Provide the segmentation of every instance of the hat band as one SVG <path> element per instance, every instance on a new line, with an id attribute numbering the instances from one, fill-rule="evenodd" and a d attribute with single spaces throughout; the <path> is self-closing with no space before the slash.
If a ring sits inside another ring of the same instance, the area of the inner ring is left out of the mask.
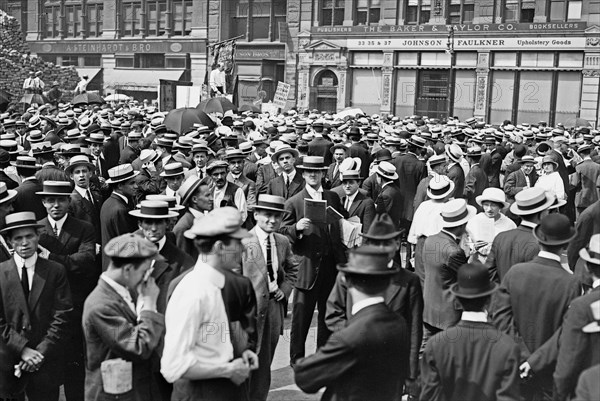
<path id="1" fill-rule="evenodd" d="M 437 195 L 435 196 L 444 194 L 449 190 L 450 186 L 451 185 L 446 185 L 445 187 L 438 189 L 429 189 L 431 194 L 435 195 Z"/>
<path id="2" fill-rule="evenodd" d="M 262 201 L 260 201 L 256 204 L 255 208 L 270 208 L 283 209 L 284 207 L 285 206 L 280 203 L 268 202 Z"/>
<path id="3" fill-rule="evenodd" d="M 33 220 L 19 220 L 7 224 L 5 225 L 4 230 L 8 230 L 14 227 L 29 226 L 37 225 L 37 221 Z"/>
<path id="4" fill-rule="evenodd" d="M 170 170 L 165 170 L 165 175 L 173 176 L 176 175 L 184 174 L 183 167 L 176 167 L 178 168 L 168 171 Z"/>
<path id="5" fill-rule="evenodd" d="M 152 216 L 158 216 L 167 215 L 169 211 L 168 206 L 166 207 L 155 207 L 141 206 L 140 211 L 140 213 L 145 215 Z"/>
<path id="6" fill-rule="evenodd" d="M 517 201 L 517 206 L 522 210 L 532 210 L 542 206 L 546 203 L 546 198 L 544 197 L 539 201 L 530 205 L 523 205 L 525 206 L 520 205 Z"/>
<path id="7" fill-rule="evenodd" d="M 110 177 L 112 181 L 121 181 L 130 178 L 134 176 L 134 171 L 132 170 L 122 175 L 113 177 Z"/>
<path id="8" fill-rule="evenodd" d="M 0 200 L 4 199 L 9 196 L 9 194 L 7 190 L 4 190 L 6 191 L 0 192 Z"/>
<path id="9" fill-rule="evenodd" d="M 320 169 L 325 167 L 320 164 L 314 163 L 303 163 L 303 168 L 313 168 Z M 290 149 L 285 149 L 288 150 Z"/>
<path id="10" fill-rule="evenodd" d="M 588 248 L 587 251 L 590 257 L 594 259 L 600 259 L 600 253 L 593 251 Z"/>
<path id="11" fill-rule="evenodd" d="M 456 222 L 461 220 L 468 216 L 468 209 L 466 208 L 465 207 L 464 211 L 459 214 L 455 216 L 448 217 L 446 216 L 442 216 L 444 221 L 447 222 Z"/>

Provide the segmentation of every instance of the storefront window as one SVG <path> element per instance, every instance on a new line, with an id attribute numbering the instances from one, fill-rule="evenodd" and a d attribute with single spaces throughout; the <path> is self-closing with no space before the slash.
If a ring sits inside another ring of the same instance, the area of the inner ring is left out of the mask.
<path id="1" fill-rule="evenodd" d="M 491 95 L 489 100 L 490 106 L 490 122 L 493 124 L 497 124 L 501 123 L 505 120 L 512 120 L 515 72 L 513 71 L 494 71 L 491 75 Z"/>
<path id="2" fill-rule="evenodd" d="M 567 53 L 560 53 L 559 58 L 558 67 L 572 67 L 579 68 L 583 67 L 584 54 L 580 52 L 571 52 Z"/>
<path id="3" fill-rule="evenodd" d="M 381 106 L 381 89 L 382 79 L 381 70 L 379 69 L 369 68 L 371 69 L 353 69 L 352 74 L 352 106 L 361 108 L 366 114 L 378 113 Z"/>
<path id="4" fill-rule="evenodd" d="M 451 63 L 451 56 L 444 52 L 423 52 L 421 55 L 421 66 L 446 66 L 450 67 Z"/>
<path id="5" fill-rule="evenodd" d="M 476 74 L 475 70 L 457 70 L 455 74 L 455 87 L 454 96 L 453 115 L 458 116 L 461 121 L 473 116 L 474 110 L 474 105 L 476 82 Z"/>
<path id="6" fill-rule="evenodd" d="M 414 111 L 416 91 L 416 80 L 417 70 L 398 70 L 397 73 L 395 107 L 394 114 L 401 117 L 413 115 Z"/>
<path id="7" fill-rule="evenodd" d="M 93 4 L 87 3 L 87 37 L 97 37 L 101 35 L 103 30 L 103 4 Z"/>
<path id="8" fill-rule="evenodd" d="M 62 61 L 60 63 L 61 66 L 78 66 L 78 56 L 74 56 L 64 55 L 60 58 L 62 58 Z"/>
<path id="9" fill-rule="evenodd" d="M 554 53 L 548 52 L 522 52 L 521 55 L 521 67 L 554 67 Z"/>
<path id="10" fill-rule="evenodd" d="M 165 68 L 165 58 L 164 54 L 160 53 L 150 53 L 146 54 L 135 54 L 135 68 L 154 69 L 160 69 Z"/>
<path id="11" fill-rule="evenodd" d="M 458 52 L 456 53 L 455 62 L 455 66 L 460 67 L 476 67 L 477 63 L 477 53 L 475 52 Z"/>
<path id="12" fill-rule="evenodd" d="M 539 121 L 549 121 L 550 102 L 552 97 L 552 72 L 532 71 L 524 71 L 520 73 L 519 96 L 517 114 L 517 121 L 522 122 L 535 123 Z"/>
<path id="13" fill-rule="evenodd" d="M 133 68 L 134 66 L 134 57 L 132 56 L 116 56 L 115 58 L 116 68 Z"/>
<path id="14" fill-rule="evenodd" d="M 336 26 L 343 25 L 344 18 L 345 0 L 321 0 L 321 13 L 320 26 Z"/>
<path id="15" fill-rule="evenodd" d="M 418 53 L 416 52 L 401 52 L 398 56 L 398 65 L 403 66 L 415 66 L 415 68 L 418 64 Z"/>
<path id="16" fill-rule="evenodd" d="M 354 19 L 355 25 L 362 25 L 377 24 L 380 19 L 381 4 L 381 0 L 357 0 L 356 7 L 356 14 Z"/>
<path id="17" fill-rule="evenodd" d="M 84 66 L 89 67 L 100 67 L 101 65 L 101 55 L 99 54 L 96 54 L 92 55 L 87 55 L 83 57 L 84 59 Z"/>
<path id="18" fill-rule="evenodd" d="M 353 55 L 353 64 L 359 66 L 369 66 L 380 67 L 383 62 L 383 53 L 379 52 L 355 52 Z"/>
<path id="19" fill-rule="evenodd" d="M 474 0 L 451 0 L 449 7 L 449 15 L 448 22 L 451 24 L 472 23 L 474 16 Z"/>
<path id="20" fill-rule="evenodd" d="M 419 79 L 418 92 L 415 112 L 418 114 L 436 118 L 443 118 L 448 116 L 448 101 L 449 77 L 450 71 L 445 69 L 437 69 L 433 70 L 419 70 Z"/>
<path id="21" fill-rule="evenodd" d="M 497 52 L 493 54 L 494 60 L 493 65 L 496 67 L 512 67 L 517 65 L 517 53 L 501 52 Z"/>
<path id="22" fill-rule="evenodd" d="M 408 0 L 406 8 L 406 13 L 405 24 L 413 25 L 416 24 L 425 24 L 429 22 L 431 13 L 431 0 Z"/>
<path id="23" fill-rule="evenodd" d="M 579 111 L 582 76 L 581 72 L 567 72 L 563 71 L 558 73 L 556 100 L 556 111 L 554 119 L 555 123 L 566 123 L 567 120 L 576 118 Z"/>

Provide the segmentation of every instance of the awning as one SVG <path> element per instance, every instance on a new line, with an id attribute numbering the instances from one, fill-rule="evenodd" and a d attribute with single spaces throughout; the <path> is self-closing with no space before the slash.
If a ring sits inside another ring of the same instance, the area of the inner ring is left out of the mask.
<path id="1" fill-rule="evenodd" d="M 87 74 L 88 78 L 88 82 L 91 82 L 102 69 L 103 68 L 95 68 L 75 67 L 80 77 L 86 76 Z"/>
<path id="2" fill-rule="evenodd" d="M 104 84 L 105 88 L 116 90 L 147 91 L 156 92 L 160 79 L 179 81 L 185 70 L 161 70 L 139 69 L 106 69 L 104 72 Z"/>

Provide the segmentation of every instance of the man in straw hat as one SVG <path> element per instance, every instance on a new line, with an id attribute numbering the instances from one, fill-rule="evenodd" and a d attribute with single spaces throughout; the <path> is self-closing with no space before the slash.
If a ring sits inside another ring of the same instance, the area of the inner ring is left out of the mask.
<path id="1" fill-rule="evenodd" d="M 470 167 L 465 179 L 465 185 L 463 193 L 464 197 L 470 205 L 476 207 L 480 212 L 482 209 L 481 207 L 476 201 L 477 196 L 481 195 L 485 189 L 489 187 L 489 182 L 485 173 L 479 164 L 481 157 L 481 149 L 478 145 L 467 149 L 466 154 Z"/>
<path id="2" fill-rule="evenodd" d="M 535 171 L 535 159 L 529 155 L 525 155 L 520 159 L 519 163 L 521 167 L 517 170 L 510 173 L 506 178 L 504 184 L 504 190 L 510 203 L 513 203 L 517 194 L 527 188 L 530 188 L 534 186 L 537 179 L 537 174 Z"/>
<path id="3" fill-rule="evenodd" d="M 464 233 L 468 221 L 475 216 L 476 212 L 475 208 L 467 204 L 465 199 L 452 199 L 445 203 L 441 213 L 443 222 L 442 229 L 439 233 L 426 238 L 423 246 L 422 257 L 425 275 L 424 286 L 424 342 L 427 342 L 429 337 L 457 323 L 460 319 L 460 313 L 455 304 L 449 287 L 456 282 L 456 273 L 459 267 L 467 262 L 467 257 L 459 244 Z"/>
<path id="4" fill-rule="evenodd" d="M 136 220 L 128 212 L 134 208 L 134 203 L 133 199 L 137 188 L 136 177 L 139 173 L 133 170 L 131 164 L 123 164 L 109 170 L 109 179 L 106 181 L 112 189 L 112 193 L 102 206 L 100 213 L 100 219 L 102 247 L 104 248 L 111 239 L 123 234 L 134 232 L 137 228 Z M 103 254 L 103 271 L 108 265 L 108 257 Z"/>
<path id="5" fill-rule="evenodd" d="M 502 280 L 502 284 L 495 296 L 493 312 L 493 323 L 502 331 L 521 339 L 521 353 L 527 357 L 520 367 L 522 378 L 533 376 L 521 389 L 525 399 L 541 399 L 536 397 L 551 398 L 553 389 L 552 368 L 556 360 L 556 347 L 547 347 L 547 340 L 556 341 L 556 337 L 550 340 L 562 324 L 564 314 L 572 300 L 581 294 L 581 287 L 578 280 L 561 266 L 561 256 L 575 232 L 566 216 L 561 214 L 550 214 L 542 219 L 539 225 L 533 230 L 533 234 L 540 245 L 540 252 L 534 259 L 511 267 Z"/>
<path id="6" fill-rule="evenodd" d="M 86 363 L 85 400 L 96 401 L 118 396 L 106 394 L 105 389 L 110 383 L 103 377 L 110 372 L 103 372 L 102 364 L 117 357 L 132 364 L 132 375 L 120 377 L 124 381 L 130 380 L 132 398 L 136 400 L 161 401 L 162 399 L 153 376 L 153 361 L 165 330 L 164 316 L 157 312 L 157 301 L 160 290 L 150 275 L 153 257 L 157 254 L 157 248 L 152 242 L 131 233 L 113 237 L 104 248 L 104 253 L 110 260 L 107 270 L 101 275 L 96 287 L 85 301 L 82 321 L 86 344 Z M 138 309 L 131 294 L 137 294 Z"/>
<path id="7" fill-rule="evenodd" d="M 555 385 L 554 390 L 555 400 L 567 400 L 573 395 L 577 379 L 580 373 L 589 367 L 600 364 L 600 334 L 600 324 L 600 234 L 596 234 L 591 237 L 588 246 L 580 250 L 579 255 L 585 263 L 585 267 L 593 281 L 593 288 L 591 292 L 572 301 L 565 315 L 558 343 L 558 354 L 556 366 L 553 376 Z"/>
<path id="8" fill-rule="evenodd" d="M 449 289 L 463 309 L 460 321 L 455 325 L 434 336 L 428 341 L 423 355 L 421 379 L 422 385 L 421 400 L 451 400 L 474 401 L 508 399 L 519 400 L 519 347 L 511 337 L 498 331 L 488 320 L 488 310 L 492 295 L 498 286 L 490 280 L 487 268 L 478 262 L 460 266 L 457 273 L 457 282 Z"/>
<path id="9" fill-rule="evenodd" d="M 68 341 L 73 344 L 65 354 L 66 358 L 65 378 L 64 387 L 66 396 L 70 399 L 82 399 L 84 395 L 84 386 L 85 376 L 84 363 L 83 334 L 80 323 L 82 315 L 84 301 L 93 289 L 97 281 L 99 273 L 99 265 L 96 265 L 96 243 L 94 227 L 89 223 L 75 218 L 68 214 L 72 187 L 69 181 L 44 181 L 43 190 L 37 193 L 48 213 L 47 217 L 41 220 L 39 244 L 49 252 L 47 259 L 61 264 L 66 268 L 72 295 L 73 311 L 73 323 Z"/>
<path id="10" fill-rule="evenodd" d="M 299 155 L 298 151 L 286 144 L 279 145 L 275 152 L 271 155 L 271 159 L 278 165 L 282 172 L 278 176 L 271 179 L 267 186 L 266 193 L 271 195 L 280 196 L 287 200 L 301 191 L 305 187 L 305 183 L 301 173 L 296 168 L 296 161 Z"/>
<path id="11" fill-rule="evenodd" d="M 494 280 L 500 283 L 510 268 L 516 264 L 532 260 L 539 253 L 539 245 L 533 234 L 533 230 L 544 216 L 548 214 L 549 207 L 553 204 L 555 197 L 540 188 L 528 188 L 518 193 L 515 197 L 515 201 L 510 207 L 510 212 L 521 219 L 520 225 L 516 228 L 499 234 L 494 238 L 486 263 Z"/>
<path id="12" fill-rule="evenodd" d="M 322 156 L 305 156 L 302 165 L 298 166 L 306 184 L 302 191 L 287 200 L 285 208 L 288 213 L 284 216 L 279 232 L 286 235 L 292 244 L 294 254 L 300 258 L 299 272 L 294 299 L 291 331 L 290 358 L 292 364 L 305 355 L 305 344 L 316 305 L 319 311 L 317 334 L 317 347 L 324 345 L 330 333 L 325 323 L 325 312 L 327 298 L 334 284 L 336 275 L 335 264 L 344 262 L 346 257 L 340 234 L 339 224 L 326 222 L 313 222 L 305 216 L 305 199 L 322 200 L 341 214 L 346 215 L 337 194 L 322 188 L 321 182 L 326 167 Z"/>
<path id="13" fill-rule="evenodd" d="M 182 200 L 177 193 L 182 184 L 184 180 L 184 173 L 185 173 L 183 165 L 178 162 L 174 162 L 176 163 L 171 163 L 165 166 L 163 170 L 159 176 L 163 178 L 166 183 L 166 188 L 162 192 L 162 194 L 175 197 L 178 203 Z"/>
<path id="14" fill-rule="evenodd" d="M 447 160 L 444 154 L 434 155 L 429 158 L 427 162 L 430 171 L 427 177 L 423 178 L 419 183 L 416 190 L 413 203 L 414 211 L 416 212 L 421 203 L 429 199 L 428 194 L 429 183 L 434 176 L 445 175 L 446 173 L 446 168 Z M 452 195 L 454 191 L 454 186 L 451 193 Z M 414 214 L 413 217 L 413 224 L 410 226 L 414 225 Z"/>
<path id="15" fill-rule="evenodd" d="M 37 230 L 41 225 L 37 223 L 34 213 L 28 211 L 7 215 L 0 234 L 4 235 L 14 251 L 13 256 L 8 260 L 0 263 L 0 301 L 3 306 L 0 310 L 0 319 L 3 323 L 3 334 L 0 340 L 0 399 L 23 399 L 25 394 L 32 401 L 58 401 L 63 368 L 62 356 L 65 351 L 65 343 L 71 322 L 70 317 L 72 310 L 71 295 L 65 269 L 58 263 L 38 257 L 37 251 L 39 238 Z"/>
<path id="16" fill-rule="evenodd" d="M 256 299 L 251 280 L 232 271 L 241 267 L 243 248 L 241 240 L 250 236 L 242 226 L 241 214 L 234 207 L 223 207 L 213 210 L 201 219 L 197 219 L 185 235 L 193 241 L 198 250 L 199 256 L 195 266 L 172 282 L 166 313 L 167 330 L 164 342 L 164 350 L 161 362 L 161 373 L 167 381 L 174 384 L 172 400 L 206 399 L 227 401 L 245 399 L 246 387 L 241 385 L 258 366 L 258 358 L 254 351 L 256 343 Z M 244 330 L 246 335 L 235 330 L 234 322 L 239 322 Z M 210 326 L 210 334 L 206 331 Z"/>
<path id="17" fill-rule="evenodd" d="M 17 193 L 15 190 L 7 189 L 6 183 L 0 182 L 0 229 L 4 228 L 5 222 L 5 217 L 13 212 L 14 208 L 13 207 L 14 198 L 16 197 Z M 12 255 L 12 249 L 3 236 L 0 235 L 0 263 L 10 259 Z"/>
<path id="18" fill-rule="evenodd" d="M 348 214 L 349 218 L 356 217 L 362 223 L 362 233 L 366 233 L 371 225 L 375 216 L 375 205 L 372 199 L 369 198 L 359 191 L 362 178 L 359 170 L 348 170 L 340 173 L 340 177 L 341 185 L 345 194 L 341 199 L 343 205 Z"/>
<path id="19" fill-rule="evenodd" d="M 401 244 L 400 239 L 401 231 L 397 231 L 388 214 L 381 214 L 376 216 L 367 233 L 362 234 L 364 245 L 392 248 L 388 258 L 388 266 L 392 266 L 397 272 L 392 278 L 389 286 L 385 292 L 384 300 L 389 309 L 403 318 L 408 326 L 410 351 L 409 364 L 409 374 L 406 381 L 405 393 L 418 398 L 418 387 L 416 380 L 419 375 L 419 350 L 422 342 L 423 326 L 422 316 L 423 312 L 423 302 L 422 287 L 416 274 L 400 267 L 398 254 Z M 352 314 L 353 301 L 348 290 L 348 286 L 342 275 L 338 274 L 335 285 L 327 301 L 327 308 L 326 323 L 333 332 L 343 329 L 351 318 Z"/>
<path id="20" fill-rule="evenodd" d="M 398 174 L 393 164 L 384 161 L 379 164 L 375 173 L 377 182 L 382 187 L 375 201 L 376 211 L 378 213 L 387 213 L 391 218 L 395 225 L 398 229 L 402 228 L 401 223 L 403 212 L 402 207 L 403 203 L 403 195 L 397 183 L 398 178 Z"/>
<path id="21" fill-rule="evenodd" d="M 74 188 L 71 194 L 71 201 L 69 205 L 69 214 L 75 218 L 88 222 L 94 227 L 95 233 L 95 242 L 100 245 L 101 241 L 100 209 L 102 204 L 102 199 L 100 193 L 91 188 L 91 181 L 93 177 L 95 167 L 89 160 L 88 156 L 84 155 L 71 157 L 69 166 L 64 170 L 74 184 Z"/>
<path id="22" fill-rule="evenodd" d="M 384 297 L 392 276 L 399 270 L 388 266 L 390 248 L 371 246 L 363 246 L 351 250 L 348 264 L 338 264 L 338 269 L 343 275 L 353 302 L 352 315 L 346 327 L 334 333 L 326 343 L 313 355 L 297 360 L 294 369 L 296 384 L 305 392 L 314 393 L 326 386 L 323 399 L 397 400 L 401 398 L 401 389 L 408 374 L 408 335 L 405 321 L 384 305 Z"/>
<path id="23" fill-rule="evenodd" d="M 17 193 L 14 204 L 14 208 L 16 212 L 27 211 L 32 211 L 36 214 L 36 218 L 40 220 L 46 216 L 46 211 L 39 197 L 36 196 L 35 193 L 42 190 L 42 185 L 40 181 L 36 179 L 35 174 L 41 167 L 37 162 L 35 158 L 27 156 L 18 156 L 16 161 L 10 163 L 15 166 L 22 182 L 16 189 Z"/>
<path id="24" fill-rule="evenodd" d="M 251 236 L 243 240 L 246 253 L 243 259 L 243 274 L 252 281 L 257 301 L 257 315 L 258 351 L 259 365 L 258 369 L 252 372 L 250 380 L 250 400 L 267 400 L 271 379 L 271 365 L 280 335 L 283 334 L 283 319 L 287 312 L 287 302 L 296 281 L 298 262 L 292 251 L 290 243 L 287 237 L 276 232 L 286 211 L 284 210 L 285 199 L 275 195 L 260 194 L 256 205 L 249 209 L 253 211 L 256 224 L 250 232 Z"/>

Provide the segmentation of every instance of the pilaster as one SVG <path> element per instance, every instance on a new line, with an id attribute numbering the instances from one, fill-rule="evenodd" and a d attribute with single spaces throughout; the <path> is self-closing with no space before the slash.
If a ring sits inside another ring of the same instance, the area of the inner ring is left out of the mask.
<path id="1" fill-rule="evenodd" d="M 384 53 L 383 58 L 382 72 L 381 105 L 380 112 L 391 114 L 392 97 L 392 93 L 393 61 L 394 52 L 390 52 L 388 53 Z"/>
<path id="2" fill-rule="evenodd" d="M 476 71 L 476 87 L 474 111 L 474 116 L 482 119 L 486 122 L 487 118 L 487 112 L 488 108 L 487 102 L 489 98 L 489 83 L 488 85 L 490 66 L 490 52 L 479 52 L 478 57 Z"/>

